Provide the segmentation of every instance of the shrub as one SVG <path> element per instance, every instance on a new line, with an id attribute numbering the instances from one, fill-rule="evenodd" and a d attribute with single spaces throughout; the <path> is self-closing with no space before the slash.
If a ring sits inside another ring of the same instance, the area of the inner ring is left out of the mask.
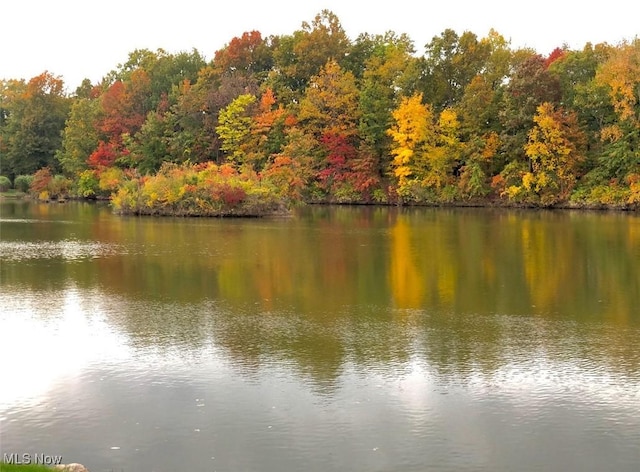
<path id="1" fill-rule="evenodd" d="M 32 175 L 17 175 L 14 180 L 14 188 L 21 192 L 27 193 L 29 190 L 34 178 Z"/>
<path id="2" fill-rule="evenodd" d="M 372 198 L 374 202 L 382 204 L 388 203 L 389 199 L 389 197 L 386 192 L 382 189 L 375 189 L 372 194 Z"/>
<path id="3" fill-rule="evenodd" d="M 42 192 L 46 190 L 48 191 L 48 187 L 53 177 L 49 168 L 45 166 L 45 168 L 40 169 L 34 174 L 33 179 L 30 186 L 30 192 L 34 195 L 38 195 Z"/>
<path id="4" fill-rule="evenodd" d="M 218 166 L 212 163 L 194 165 L 188 164 L 179 166 L 175 164 L 164 164 L 156 175 L 129 179 L 122 181 L 112 198 L 112 205 L 118 213 L 133 214 L 194 216 L 223 216 L 227 215 L 246 216 L 259 216 L 281 211 L 284 206 L 282 197 L 277 194 L 274 186 L 267 182 L 261 182 L 256 174 L 247 170 L 240 172 L 228 165 Z"/>
<path id="5" fill-rule="evenodd" d="M 72 184 L 71 180 L 61 175 L 55 175 L 50 181 L 47 188 L 52 198 L 64 197 L 68 195 Z"/>
<path id="6" fill-rule="evenodd" d="M 487 195 L 490 190 L 486 182 L 486 176 L 480 164 L 476 161 L 472 161 L 462 167 L 458 185 L 462 197 L 468 199 L 476 197 L 483 197 Z"/>
<path id="7" fill-rule="evenodd" d="M 11 188 L 11 182 L 9 178 L 5 176 L 0 175 L 0 192 L 5 192 Z"/>
<path id="8" fill-rule="evenodd" d="M 246 197 L 246 191 L 241 187 L 237 186 L 233 186 L 227 183 L 223 183 L 215 188 L 213 193 L 215 197 L 220 199 L 224 205 L 234 208 L 244 201 Z"/>
<path id="9" fill-rule="evenodd" d="M 91 198 L 96 197 L 100 190 L 99 185 L 99 180 L 94 170 L 87 169 L 79 174 L 77 184 L 77 196 L 85 198 Z"/>
<path id="10" fill-rule="evenodd" d="M 351 183 L 347 182 L 342 182 L 334 184 L 334 197 L 337 202 L 342 203 L 348 203 L 355 202 L 359 200 L 361 196 L 359 192 L 355 189 Z"/>
<path id="11" fill-rule="evenodd" d="M 444 186 L 441 191 L 439 197 L 439 202 L 450 203 L 458 199 L 460 194 L 457 186 L 449 184 Z"/>
<path id="12" fill-rule="evenodd" d="M 120 168 L 114 167 L 110 167 L 105 169 L 99 173 L 99 189 L 107 193 L 108 194 L 115 191 L 118 187 L 122 181 L 124 177 L 124 172 Z"/>

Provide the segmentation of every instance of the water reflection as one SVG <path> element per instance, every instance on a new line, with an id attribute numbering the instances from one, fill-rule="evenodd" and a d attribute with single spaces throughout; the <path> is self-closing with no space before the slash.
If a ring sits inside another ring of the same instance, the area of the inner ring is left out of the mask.
<path id="1" fill-rule="evenodd" d="M 3 447 L 33 450 L 49 447 L 107 470 L 171 470 L 187 466 L 194 470 L 294 470 L 303 462 L 312 470 L 479 470 L 601 469 L 632 470 L 640 460 L 636 447 L 640 437 L 640 364 L 638 303 L 640 299 L 640 228 L 634 215 L 477 210 L 308 208 L 289 220 L 186 220 L 113 217 L 105 207 L 78 205 L 2 205 L 0 331 L 12 334 L 0 343 L 0 358 L 13 360 L 2 369 L 13 382 L 0 390 L 0 416 L 3 420 Z"/>
<path id="2" fill-rule="evenodd" d="M 0 344 L 0 357 L 4 379 L 0 395 L 0 411 L 14 407 L 27 408 L 38 404 L 57 382 L 75 382 L 84 370 L 93 364 L 107 361 L 114 362 L 129 358 L 130 354 L 119 333 L 115 332 L 106 318 L 104 307 L 110 303 L 103 294 L 80 292 L 72 287 L 62 292 L 35 293 L 29 290 L 14 292 L 8 296 L 3 290 L 0 298 L 3 314 L 0 318 L 4 340 Z"/>
<path id="3" fill-rule="evenodd" d="M 92 242 L 84 242 L 72 240 L 56 241 L 20 242 L 6 242 L 0 241 L 0 257 L 5 261 L 18 261 L 22 262 L 32 259 L 44 259 L 59 258 L 69 261 L 73 261 L 90 258 L 98 258 L 116 254 L 122 254 L 124 251 L 114 245 L 108 245 Z"/>

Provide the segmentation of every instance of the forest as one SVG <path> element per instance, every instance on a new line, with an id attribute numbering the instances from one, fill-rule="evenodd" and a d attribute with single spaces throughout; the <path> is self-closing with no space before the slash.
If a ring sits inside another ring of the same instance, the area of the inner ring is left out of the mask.
<path id="1" fill-rule="evenodd" d="M 255 30 L 233 38 L 207 61 L 199 51 L 135 50 L 96 85 L 87 79 L 72 93 L 66 91 L 63 79 L 48 71 L 30 79 L 11 78 L 0 80 L 0 191 L 13 188 L 45 201 L 66 198 L 109 198 L 115 210 L 122 213 L 182 215 L 265 214 L 302 202 L 377 204 L 472 205 L 638 209 L 640 195 L 640 38 L 626 39 L 615 45 L 587 43 L 580 51 L 561 45 L 546 55 L 531 49 L 515 49 L 494 29 L 484 36 L 447 29 L 430 40 L 421 56 L 410 37 L 390 31 L 382 35 L 363 33 L 353 40 L 348 37 L 335 14 L 326 9 L 291 34 L 265 37 Z"/>

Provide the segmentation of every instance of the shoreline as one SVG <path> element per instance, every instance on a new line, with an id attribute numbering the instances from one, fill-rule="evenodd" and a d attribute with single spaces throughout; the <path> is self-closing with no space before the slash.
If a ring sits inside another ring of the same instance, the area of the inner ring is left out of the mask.
<path id="1" fill-rule="evenodd" d="M 640 212 L 640 204 L 615 204 L 593 203 L 562 202 L 551 205 L 537 205 L 530 203 L 522 203 L 499 200 L 477 200 L 442 202 L 423 202 L 389 203 L 356 201 L 340 202 L 325 200 L 311 200 L 296 203 L 292 206 L 301 205 L 350 206 L 373 207 L 422 208 L 486 208 L 524 210 L 565 210 L 588 211 L 629 212 Z M 113 211 L 118 215 L 125 216 L 175 217 L 184 218 L 251 218 L 274 217 L 286 217 L 291 215 L 291 210 L 280 208 L 274 211 L 264 212 L 248 212 L 231 210 L 215 212 L 204 212 L 200 213 L 189 211 L 155 211 L 151 209 L 147 211 Z M 54 204 L 64 203 L 73 201 L 78 202 L 111 203 L 111 198 L 89 198 L 69 196 L 62 198 L 43 200 L 24 194 L 0 192 L 0 200 L 22 200 Z"/>

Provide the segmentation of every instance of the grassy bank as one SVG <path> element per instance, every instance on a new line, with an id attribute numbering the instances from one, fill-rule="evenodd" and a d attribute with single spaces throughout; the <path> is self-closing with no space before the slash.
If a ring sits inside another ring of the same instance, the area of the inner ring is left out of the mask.
<path id="1" fill-rule="evenodd" d="M 52 472 L 53 468 L 42 465 L 28 464 L 30 465 L 22 464 L 9 464 L 0 462 L 0 472 Z"/>
<path id="2" fill-rule="evenodd" d="M 26 193 L 13 189 L 11 189 L 4 192 L 0 192 L 0 198 L 18 199 L 23 198 L 27 195 Z"/>

